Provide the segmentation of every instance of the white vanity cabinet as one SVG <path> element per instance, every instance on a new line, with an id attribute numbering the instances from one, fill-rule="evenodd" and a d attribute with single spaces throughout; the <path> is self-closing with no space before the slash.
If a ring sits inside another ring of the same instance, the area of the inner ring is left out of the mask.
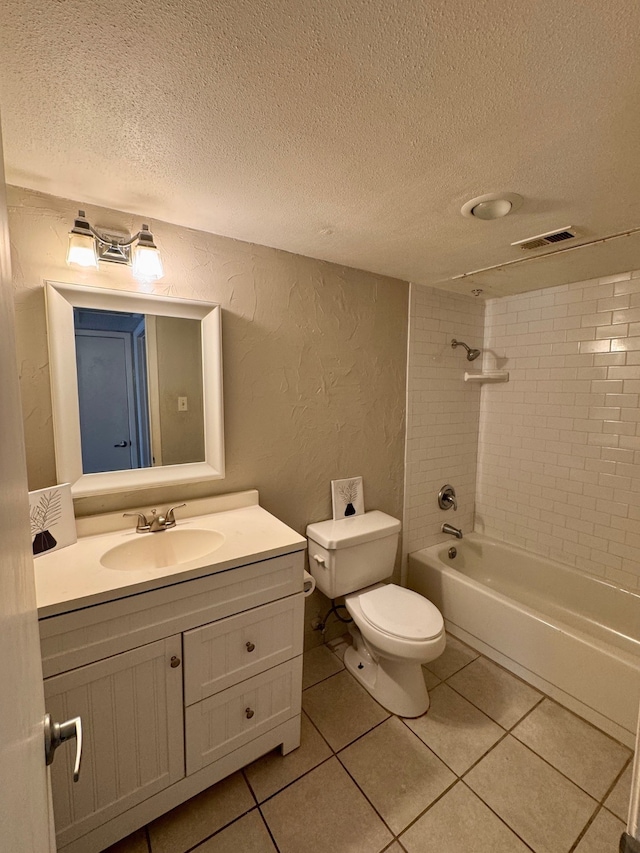
<path id="1" fill-rule="evenodd" d="M 41 619 L 40 626 L 47 709 L 58 722 L 80 714 L 84 728 L 84 751 L 79 783 L 73 783 L 70 767 L 76 743 L 66 744 L 52 765 L 52 782 L 58 850 L 64 853 L 95 853 L 277 746 L 285 753 L 299 745 L 304 602 L 303 595 L 303 551 L 299 551 Z"/>

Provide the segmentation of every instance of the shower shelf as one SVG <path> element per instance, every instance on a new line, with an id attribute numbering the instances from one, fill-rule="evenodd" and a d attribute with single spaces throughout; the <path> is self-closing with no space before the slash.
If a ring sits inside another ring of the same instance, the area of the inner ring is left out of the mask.
<path id="1" fill-rule="evenodd" d="M 473 373 L 465 372 L 464 377 L 465 382 L 480 383 L 490 383 L 505 382 L 509 381 L 509 372 L 500 370 L 498 371 L 489 371 L 481 373 Z"/>

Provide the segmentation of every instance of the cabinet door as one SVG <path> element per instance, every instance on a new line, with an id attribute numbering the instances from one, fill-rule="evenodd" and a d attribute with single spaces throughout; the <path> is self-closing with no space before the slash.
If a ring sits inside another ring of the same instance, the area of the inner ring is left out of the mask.
<path id="1" fill-rule="evenodd" d="M 185 706 L 202 700 L 232 685 L 266 670 L 302 653 L 303 637 L 304 597 L 299 594 L 184 633 L 184 674 Z"/>
<path id="2" fill-rule="evenodd" d="M 60 749 L 51 769 L 57 843 L 61 847 L 184 777 L 182 682 L 181 654 L 181 636 L 177 635 L 45 680 L 45 702 L 48 711 L 57 722 L 79 715 L 82 719 L 84 740 L 82 764 L 79 783 L 73 783 L 71 768 L 75 747 L 75 741 Z"/>

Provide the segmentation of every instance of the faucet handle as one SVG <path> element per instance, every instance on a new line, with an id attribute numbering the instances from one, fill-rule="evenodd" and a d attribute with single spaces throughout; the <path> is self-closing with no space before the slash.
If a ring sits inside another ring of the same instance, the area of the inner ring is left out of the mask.
<path id="1" fill-rule="evenodd" d="M 136 528 L 136 532 L 148 532 L 150 528 L 150 524 L 146 517 L 144 513 L 138 512 L 125 512 L 122 517 L 138 517 L 138 522 Z"/>
<path id="2" fill-rule="evenodd" d="M 187 505 L 186 503 L 183 503 L 170 507 L 167 511 L 165 515 L 166 522 L 172 525 L 176 522 L 174 514 L 174 510 L 183 507 Z"/>
<path id="3" fill-rule="evenodd" d="M 441 489 L 438 495 L 438 504 L 441 509 L 447 510 L 453 507 L 454 511 L 457 511 L 457 502 L 455 490 L 453 486 L 449 484 L 445 484 Z"/>

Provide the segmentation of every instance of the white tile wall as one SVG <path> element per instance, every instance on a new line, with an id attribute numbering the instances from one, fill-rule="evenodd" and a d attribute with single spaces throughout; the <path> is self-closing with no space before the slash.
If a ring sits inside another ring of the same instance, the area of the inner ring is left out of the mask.
<path id="1" fill-rule="evenodd" d="M 483 386 L 482 390 L 475 528 L 493 537 L 515 543 L 631 589 L 640 589 L 640 271 L 489 301 L 486 308 L 485 368 L 507 368 L 511 380 L 505 384 Z M 471 447 L 471 435 L 463 446 Z M 423 405 L 430 410 L 426 397 Z"/>
<path id="2" fill-rule="evenodd" d="M 451 349 L 451 338 L 460 338 L 473 347 L 482 346 L 484 303 L 480 300 L 412 284 L 410 294 L 410 314 L 405 482 L 404 551 L 410 552 L 447 539 L 439 530 L 444 520 L 468 532 L 472 529 L 476 473 L 480 396 L 479 386 L 464 383 L 465 370 L 480 370 L 481 358 L 470 364 L 462 348 Z M 454 484 L 460 505 L 457 512 L 440 510 L 437 503 L 438 490 L 446 483 Z"/>

